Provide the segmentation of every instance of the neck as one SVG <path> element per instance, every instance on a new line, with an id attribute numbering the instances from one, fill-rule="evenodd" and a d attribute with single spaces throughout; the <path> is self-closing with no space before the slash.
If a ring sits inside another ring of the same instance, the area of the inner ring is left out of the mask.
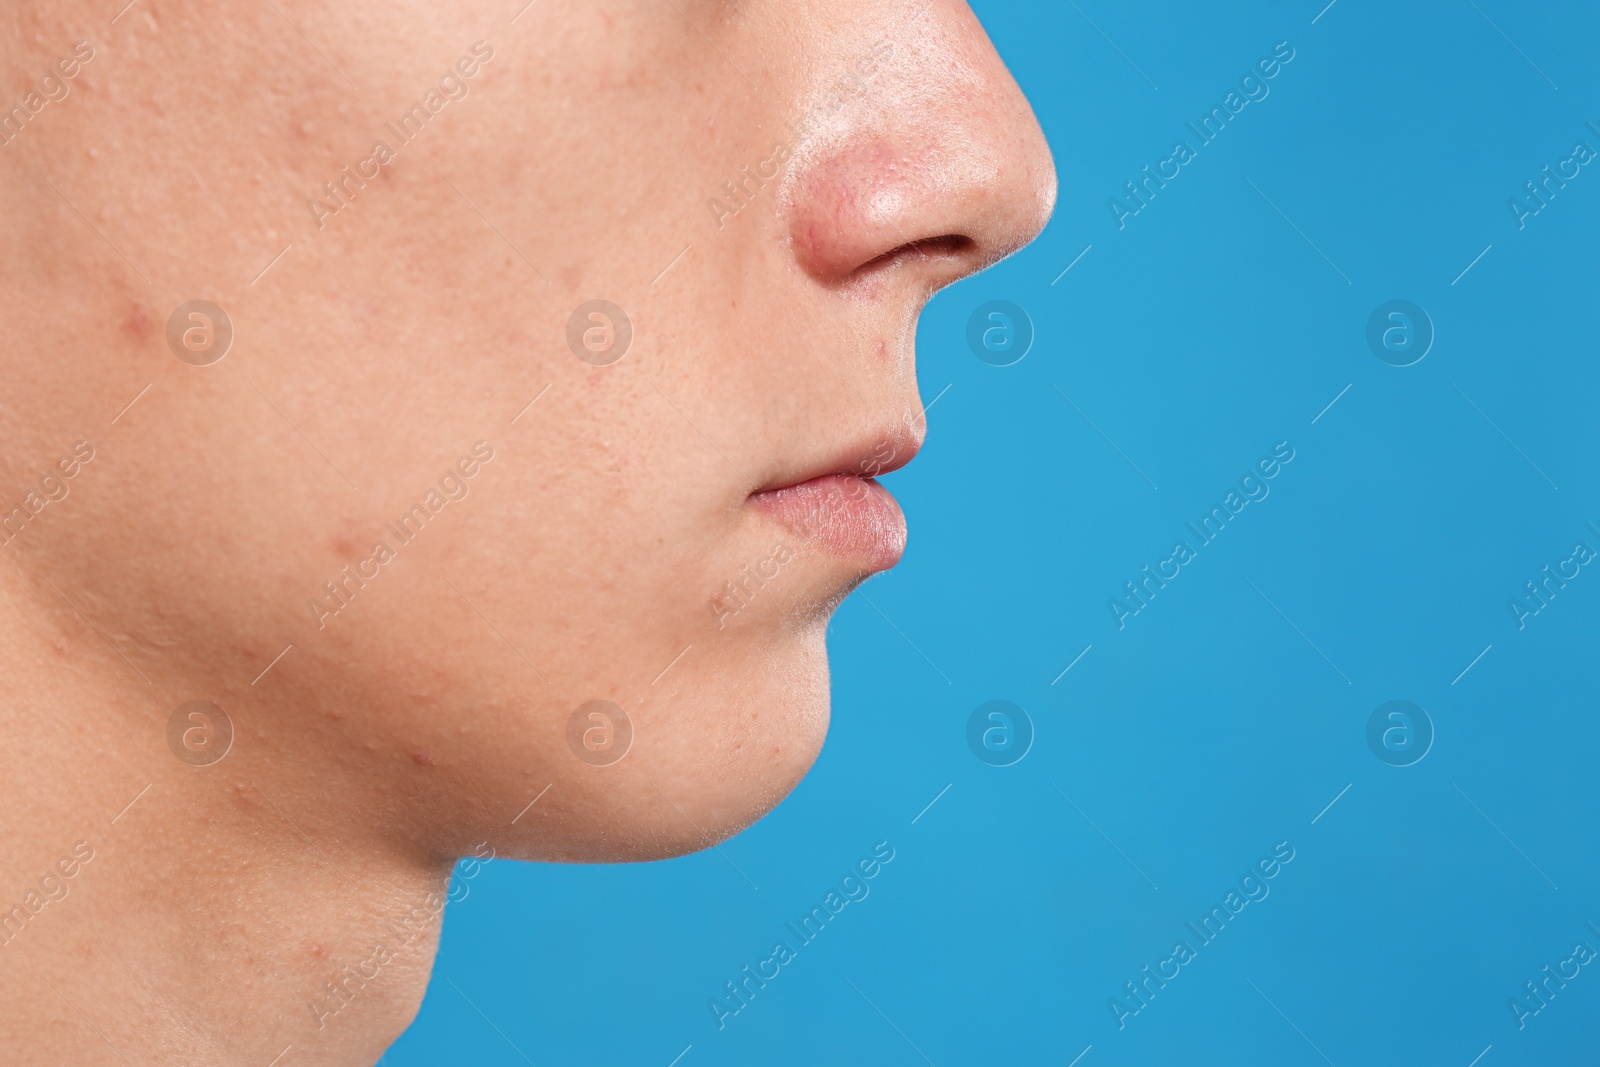
<path id="1" fill-rule="evenodd" d="M 251 758 L 270 739 L 270 725 L 240 723 L 229 755 L 210 766 L 184 762 L 168 744 L 167 719 L 181 702 L 130 682 L 129 669 L 110 646 L 85 656 L 84 623 L 66 606 L 23 594 L 8 599 L 10 620 L 0 625 L 0 807 L 7 830 L 0 842 L 0 1018 L 0 1045 L 16 1065 L 113 1062 L 150 1063 L 294 1066 L 371 1064 L 410 1022 L 421 1002 L 435 952 L 452 859 L 400 846 L 393 825 L 396 802 L 329 759 Z"/>

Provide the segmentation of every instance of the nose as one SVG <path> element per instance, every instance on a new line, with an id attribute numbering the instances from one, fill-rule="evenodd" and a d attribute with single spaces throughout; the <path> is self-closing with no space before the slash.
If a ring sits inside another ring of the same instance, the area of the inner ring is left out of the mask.
<path id="1" fill-rule="evenodd" d="M 843 128 L 826 131 L 801 148 L 787 202 L 789 231 L 797 263 L 817 282 L 832 287 L 896 277 L 911 279 L 922 296 L 995 262 L 1031 241 L 1046 224 L 1056 197 L 1056 174 L 1050 151 L 1031 108 L 965 2 L 932 0 L 918 17 L 892 25 L 890 35 L 874 47 L 889 54 Z"/>

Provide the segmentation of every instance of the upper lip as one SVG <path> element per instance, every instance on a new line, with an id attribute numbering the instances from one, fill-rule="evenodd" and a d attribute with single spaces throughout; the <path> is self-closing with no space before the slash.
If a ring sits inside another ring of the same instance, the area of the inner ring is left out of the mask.
<path id="1" fill-rule="evenodd" d="M 847 445 L 811 463 L 789 465 L 753 491 L 752 495 L 779 490 L 831 475 L 851 476 L 868 479 L 899 469 L 910 462 L 922 445 L 924 433 L 913 425 L 921 421 L 920 417 L 896 422 L 872 434 L 858 437 Z"/>

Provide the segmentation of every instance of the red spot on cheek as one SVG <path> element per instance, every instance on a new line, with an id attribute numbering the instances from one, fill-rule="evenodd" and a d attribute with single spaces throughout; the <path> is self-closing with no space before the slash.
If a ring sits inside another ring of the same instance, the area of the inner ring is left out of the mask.
<path id="1" fill-rule="evenodd" d="M 880 338 L 876 342 L 876 350 L 879 357 L 886 359 L 888 358 L 888 351 L 886 339 Z"/>
<path id="2" fill-rule="evenodd" d="M 149 334 L 153 318 L 152 310 L 141 302 L 134 302 L 122 321 L 122 327 L 125 332 L 135 338 L 142 339 Z"/>
<path id="3" fill-rule="evenodd" d="M 424 750 L 420 749 L 414 749 L 411 753 L 411 758 L 416 764 L 424 766 L 433 766 L 435 762 L 432 756 Z"/>
<path id="4" fill-rule="evenodd" d="M 349 562 L 353 571 L 358 569 L 358 561 L 371 554 L 372 542 L 362 540 L 369 532 L 360 520 L 346 517 L 340 520 L 335 529 L 330 532 L 328 540 L 329 547 L 338 559 Z"/>

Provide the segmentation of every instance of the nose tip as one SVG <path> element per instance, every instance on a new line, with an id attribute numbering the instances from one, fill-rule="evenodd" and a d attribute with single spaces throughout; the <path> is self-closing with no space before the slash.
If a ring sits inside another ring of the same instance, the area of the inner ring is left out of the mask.
<path id="1" fill-rule="evenodd" d="M 914 47 L 901 48 L 880 82 L 888 86 L 870 98 L 858 121 L 827 145 L 803 152 L 790 197 L 790 233 L 797 263 L 819 282 L 837 285 L 895 268 L 912 272 L 930 292 L 989 265 L 1027 244 L 1042 230 L 1055 204 L 1056 177 L 1053 159 L 1032 110 L 969 10 L 962 4 Z"/>

